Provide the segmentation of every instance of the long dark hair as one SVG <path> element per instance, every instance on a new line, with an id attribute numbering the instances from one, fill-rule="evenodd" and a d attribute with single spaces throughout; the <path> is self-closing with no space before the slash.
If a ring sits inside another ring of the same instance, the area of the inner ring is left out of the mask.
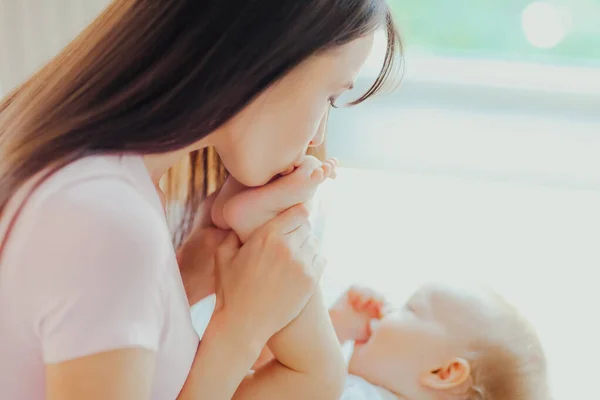
<path id="1" fill-rule="evenodd" d="M 399 37 L 385 0 L 116 0 L 82 33 L 55 58 L 3 100 L 0 105 L 0 217 L 12 196 L 25 182 L 43 171 L 47 171 L 46 177 L 68 164 L 87 155 L 118 153 L 162 153 L 187 147 L 212 132 L 234 115 L 258 94 L 310 55 L 348 42 L 382 27 L 387 30 L 388 42 L 384 65 L 374 84 L 356 103 L 360 102 L 379 90 L 392 74 L 401 51 Z M 183 195 L 185 206 L 179 223 L 178 242 L 186 235 L 201 200 L 222 183 L 226 173 L 213 149 L 206 149 L 189 155 L 187 165 L 170 171 L 166 189 L 168 201 Z"/>

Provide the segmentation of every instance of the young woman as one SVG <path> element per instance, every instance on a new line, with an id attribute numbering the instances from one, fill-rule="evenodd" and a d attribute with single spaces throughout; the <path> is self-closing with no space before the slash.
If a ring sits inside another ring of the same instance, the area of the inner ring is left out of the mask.
<path id="1" fill-rule="evenodd" d="M 335 336 L 316 287 L 323 265 L 302 206 L 292 208 L 257 231 L 242 247 L 236 237 L 195 223 L 213 182 L 218 186 L 225 170 L 245 186 L 259 186 L 296 164 L 309 147 L 322 143 L 326 116 L 338 96 L 350 87 L 372 46 L 373 32 L 382 26 L 388 33 L 388 48 L 382 72 L 370 90 L 354 103 L 358 103 L 376 92 L 390 76 L 400 45 L 385 0 L 203 0 L 117 0 L 63 52 L 0 103 L 0 397 L 8 399 L 247 399 L 332 399 L 339 396 L 344 371 Z M 187 181 L 186 199 L 174 251 L 163 206 L 179 199 L 178 185 L 171 185 L 164 196 L 158 183 L 167 170 L 188 155 L 192 165 L 180 176 L 170 173 L 170 182 Z M 213 290 L 212 254 L 216 260 L 218 305 L 201 344 L 193 329 L 188 305 Z M 250 375 L 248 371 L 267 341 L 276 360 Z"/>

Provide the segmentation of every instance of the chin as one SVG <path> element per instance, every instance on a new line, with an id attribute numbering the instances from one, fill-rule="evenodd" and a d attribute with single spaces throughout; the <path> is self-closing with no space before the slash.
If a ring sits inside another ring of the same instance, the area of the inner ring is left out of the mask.
<path id="1" fill-rule="evenodd" d="M 257 187 L 264 186 L 272 180 L 276 174 L 271 175 L 267 174 L 247 173 L 236 173 L 237 171 L 229 171 L 229 174 L 236 180 L 243 185 L 247 187 Z"/>
<path id="2" fill-rule="evenodd" d="M 386 377 L 389 373 L 384 360 L 382 360 L 374 353 L 367 342 L 367 343 L 360 345 L 356 345 L 352 356 L 348 364 L 348 372 L 353 375 L 359 376 L 374 385 L 393 391 L 386 383 Z"/>

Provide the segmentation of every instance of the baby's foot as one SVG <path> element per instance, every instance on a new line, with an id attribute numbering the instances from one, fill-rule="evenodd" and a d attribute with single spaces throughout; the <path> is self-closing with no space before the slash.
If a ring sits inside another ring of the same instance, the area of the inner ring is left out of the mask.
<path id="1" fill-rule="evenodd" d="M 226 224 L 235 231 L 243 242 L 250 236 L 252 232 L 292 206 L 309 201 L 314 195 L 319 186 L 325 179 L 335 176 L 337 160 L 333 159 L 322 162 L 311 156 L 306 156 L 303 163 L 297 168 L 262 187 L 252 188 L 244 190 L 230 198 L 223 207 L 223 218 Z"/>
<path id="2" fill-rule="evenodd" d="M 231 227 L 226 220 L 224 216 L 224 208 L 226 203 L 232 198 L 248 188 L 240 183 L 231 176 L 229 176 L 226 180 L 223 186 L 215 198 L 211 208 L 211 218 L 214 225 L 218 228 L 225 230 L 231 229 Z"/>

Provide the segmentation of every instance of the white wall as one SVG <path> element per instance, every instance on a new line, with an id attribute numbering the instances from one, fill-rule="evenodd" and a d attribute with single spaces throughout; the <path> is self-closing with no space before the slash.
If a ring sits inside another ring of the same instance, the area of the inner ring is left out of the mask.
<path id="1" fill-rule="evenodd" d="M 12 88 L 20 83 L 52 57 L 73 38 L 108 4 L 110 0 L 0 0 L 0 95 L 5 94 Z"/>

